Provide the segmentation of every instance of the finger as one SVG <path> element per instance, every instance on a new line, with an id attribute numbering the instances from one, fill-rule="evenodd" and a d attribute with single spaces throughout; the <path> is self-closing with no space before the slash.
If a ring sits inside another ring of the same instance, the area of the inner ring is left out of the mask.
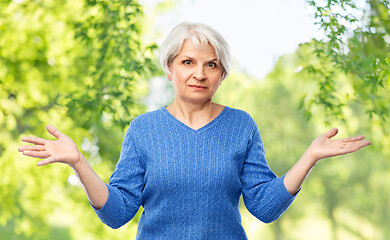
<path id="1" fill-rule="evenodd" d="M 47 125 L 46 128 L 49 133 L 58 139 L 63 135 L 60 131 L 53 126 L 51 125 Z"/>
<path id="2" fill-rule="evenodd" d="M 45 149 L 44 145 L 25 145 L 18 148 L 19 153 L 20 152 L 22 152 L 26 150 L 35 151 L 44 151 Z"/>
<path id="3" fill-rule="evenodd" d="M 360 141 L 361 147 L 365 147 L 371 145 L 372 143 L 370 141 L 366 140 L 365 141 L 361 141 L 361 143 Z"/>
<path id="4" fill-rule="evenodd" d="M 371 142 L 366 140 L 367 141 L 362 141 L 352 142 L 346 143 L 342 150 L 343 153 L 341 154 L 351 153 L 356 151 L 364 147 L 371 145 Z"/>
<path id="5" fill-rule="evenodd" d="M 37 165 L 38 166 L 42 166 L 55 162 L 56 158 L 55 160 L 55 157 L 49 157 L 43 160 L 38 162 Z"/>
<path id="6" fill-rule="evenodd" d="M 335 136 L 338 132 L 338 129 L 337 128 L 333 128 L 326 133 L 325 134 L 326 137 L 331 138 Z"/>
<path id="7" fill-rule="evenodd" d="M 343 139 L 343 142 L 348 142 L 359 141 L 365 138 L 365 136 L 354 136 L 356 137 L 352 137 Z"/>
<path id="8" fill-rule="evenodd" d="M 44 145 L 47 140 L 42 138 L 34 137 L 23 137 L 21 140 L 24 142 L 32 143 L 35 144 Z"/>
<path id="9" fill-rule="evenodd" d="M 38 158 L 46 158 L 50 157 L 50 154 L 45 151 L 35 151 L 25 150 L 27 151 L 23 151 L 23 154 L 27 156 Z"/>

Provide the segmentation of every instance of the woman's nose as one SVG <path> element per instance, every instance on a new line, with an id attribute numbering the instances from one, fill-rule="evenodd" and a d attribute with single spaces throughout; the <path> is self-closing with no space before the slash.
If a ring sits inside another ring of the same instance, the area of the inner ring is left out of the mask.
<path id="1" fill-rule="evenodd" d="M 205 71 L 204 67 L 202 66 L 198 66 L 194 69 L 195 71 L 193 75 L 197 80 L 204 80 L 206 78 Z"/>

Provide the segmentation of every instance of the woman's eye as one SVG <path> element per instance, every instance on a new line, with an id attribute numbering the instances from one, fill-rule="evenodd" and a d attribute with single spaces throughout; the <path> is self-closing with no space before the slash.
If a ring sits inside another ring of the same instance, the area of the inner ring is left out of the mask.
<path id="1" fill-rule="evenodd" d="M 218 65 L 215 64 L 217 63 L 212 62 L 208 63 L 208 67 L 213 68 L 214 68 Z"/>
<path id="2" fill-rule="evenodd" d="M 183 61 L 184 65 L 191 65 L 192 61 L 191 63 L 191 60 L 185 60 Z"/>

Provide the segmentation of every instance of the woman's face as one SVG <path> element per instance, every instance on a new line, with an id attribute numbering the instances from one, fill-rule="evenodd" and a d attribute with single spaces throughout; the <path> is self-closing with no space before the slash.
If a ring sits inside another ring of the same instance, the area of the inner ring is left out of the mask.
<path id="1" fill-rule="evenodd" d="M 170 69 L 171 73 L 167 75 L 168 79 L 173 82 L 175 90 L 175 97 L 187 102 L 199 104 L 202 104 L 212 99 L 222 80 L 222 67 L 216 56 L 214 49 L 210 44 L 203 44 L 198 48 L 193 44 L 191 40 L 185 40 L 185 41 L 179 54 L 175 57 Z"/>

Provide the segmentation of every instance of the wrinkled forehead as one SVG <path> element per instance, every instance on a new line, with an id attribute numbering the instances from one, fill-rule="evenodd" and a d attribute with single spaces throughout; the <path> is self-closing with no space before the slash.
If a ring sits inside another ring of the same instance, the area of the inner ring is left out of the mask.
<path id="1" fill-rule="evenodd" d="M 213 51 L 216 54 L 218 59 L 219 59 L 218 50 L 217 52 L 213 45 L 205 35 L 201 34 L 202 35 L 196 34 L 197 33 L 191 31 L 189 36 L 183 40 L 182 47 L 187 42 L 192 42 L 194 46 L 198 49 L 201 49 L 206 48 L 206 49 L 210 48 L 213 49 L 209 51 Z"/>

